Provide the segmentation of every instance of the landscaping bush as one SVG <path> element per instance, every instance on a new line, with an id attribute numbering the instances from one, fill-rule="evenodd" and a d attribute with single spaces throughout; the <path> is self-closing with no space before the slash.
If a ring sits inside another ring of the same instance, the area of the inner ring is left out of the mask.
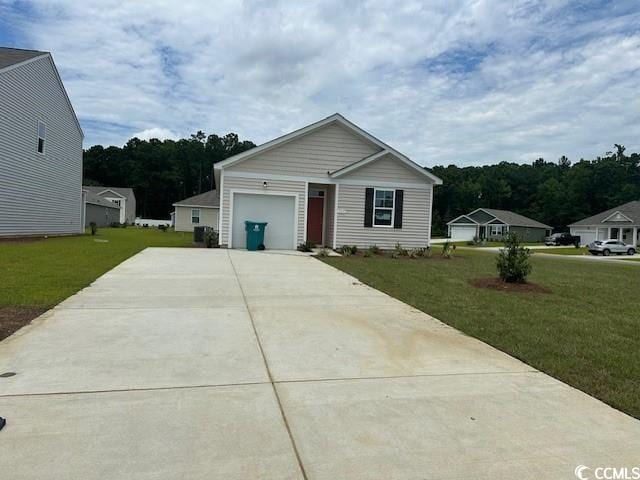
<path id="1" fill-rule="evenodd" d="M 162 224 L 164 225 L 160 225 L 159 224 L 158 229 L 164 232 L 166 232 L 168 228 L 167 225 Z"/>
<path id="2" fill-rule="evenodd" d="M 443 245 L 442 248 L 442 257 L 447 259 L 451 259 L 453 250 L 455 248 L 450 241 L 447 240 Z"/>
<path id="3" fill-rule="evenodd" d="M 501 279 L 506 282 L 511 283 L 525 283 L 527 277 L 531 272 L 532 268 L 529 258 L 531 253 L 530 250 L 521 246 L 518 237 L 515 233 L 509 233 L 505 239 L 505 247 L 500 250 L 497 260 L 497 268 Z"/>
<path id="4" fill-rule="evenodd" d="M 91 235 L 95 236 L 97 233 L 98 227 L 97 229 L 97 224 L 94 222 L 90 222 Z"/>
<path id="5" fill-rule="evenodd" d="M 320 257 L 328 257 L 329 255 L 329 253 L 327 249 L 326 248 L 322 248 L 317 252 L 317 256 Z"/>
<path id="6" fill-rule="evenodd" d="M 217 231 L 212 228 L 206 228 L 203 237 L 204 244 L 206 248 L 215 248 L 219 247 L 219 236 Z M 165 229 L 166 231 L 166 226 Z"/>
<path id="7" fill-rule="evenodd" d="M 348 256 L 357 254 L 358 249 L 357 246 L 353 245 L 343 245 L 340 249 L 340 254 L 341 252 L 343 256 Z"/>
<path id="8" fill-rule="evenodd" d="M 311 252 L 313 248 L 317 247 L 316 246 L 315 243 L 312 242 L 308 240 L 307 241 L 298 245 L 297 250 L 301 252 Z"/>
<path id="9" fill-rule="evenodd" d="M 408 256 L 408 251 L 402 247 L 400 243 L 398 242 L 397 242 L 391 254 L 391 258 L 396 258 L 404 256 Z"/>
<path id="10" fill-rule="evenodd" d="M 369 250 L 372 255 L 376 255 L 380 254 L 381 251 L 379 247 L 375 244 L 374 244 L 369 247 Z"/>

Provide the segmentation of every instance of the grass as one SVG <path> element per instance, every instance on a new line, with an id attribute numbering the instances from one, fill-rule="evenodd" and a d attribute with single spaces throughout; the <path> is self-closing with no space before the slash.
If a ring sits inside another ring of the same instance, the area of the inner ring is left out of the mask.
<path id="1" fill-rule="evenodd" d="M 392 259 L 385 257 L 328 257 L 324 261 L 462 331 L 520 359 L 532 366 L 561 380 L 631 415 L 640 418 L 640 317 L 640 269 L 634 265 L 593 262 L 576 262 L 540 256 L 532 258 L 533 270 L 529 280 L 549 289 L 552 293 L 542 294 L 502 292 L 471 287 L 469 280 L 496 276 L 495 254 L 470 250 L 457 250 L 455 259 Z"/>
<path id="2" fill-rule="evenodd" d="M 30 307 L 49 308 L 85 287 L 98 277 L 123 261 L 147 247 L 179 247 L 191 245 L 192 234 L 185 232 L 161 231 L 157 229 L 129 228 L 104 228 L 99 230 L 97 236 L 85 235 L 21 241 L 0 241 L 0 307 Z"/>
<path id="3" fill-rule="evenodd" d="M 567 247 L 565 248 L 553 248 L 537 250 L 531 250 L 535 253 L 536 252 L 547 254 L 564 255 L 591 255 L 586 247 L 581 247 L 577 248 L 573 247 Z"/>

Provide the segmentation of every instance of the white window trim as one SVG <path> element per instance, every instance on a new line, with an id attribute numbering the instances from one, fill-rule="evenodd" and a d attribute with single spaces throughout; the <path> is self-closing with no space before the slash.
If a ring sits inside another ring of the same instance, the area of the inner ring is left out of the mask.
<path id="1" fill-rule="evenodd" d="M 47 126 L 45 121 L 39 120 L 38 119 L 37 126 L 37 135 L 36 152 L 40 155 L 45 155 L 46 149 Z M 40 136 L 40 124 L 44 125 L 45 133 L 44 137 Z M 41 153 L 38 148 L 39 146 L 39 142 L 41 138 L 42 138 L 43 142 L 43 148 Z"/>
<path id="2" fill-rule="evenodd" d="M 374 188 L 373 203 L 373 216 L 372 227 L 377 228 L 394 228 L 395 212 L 395 203 L 396 189 L 388 188 Z M 376 195 L 377 191 L 383 191 L 387 192 L 389 191 L 393 192 L 392 202 L 392 207 L 376 207 Z M 376 214 L 375 216 L 376 209 L 391 210 L 391 221 L 390 225 L 380 225 L 376 224 Z"/>
<path id="3" fill-rule="evenodd" d="M 191 223 L 194 224 L 200 224 L 201 216 L 201 212 L 199 208 L 192 208 L 191 211 Z M 195 222 L 193 220 L 195 216 L 197 216 L 198 220 L 199 221 Z M 197 212 L 197 215 L 195 215 L 194 216 L 194 212 Z"/>

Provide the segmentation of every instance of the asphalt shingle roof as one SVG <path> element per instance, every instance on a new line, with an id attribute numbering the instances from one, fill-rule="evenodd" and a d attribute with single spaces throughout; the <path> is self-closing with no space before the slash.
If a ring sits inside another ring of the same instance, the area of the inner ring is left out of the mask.
<path id="1" fill-rule="evenodd" d="M 83 189 L 85 192 L 85 199 L 86 203 L 102 206 L 118 209 L 120 209 L 120 207 L 112 202 L 100 197 L 93 193 L 89 191 Z"/>
<path id="2" fill-rule="evenodd" d="M 182 205 L 190 205 L 208 207 L 219 207 L 219 200 L 216 190 L 210 190 L 210 191 L 197 195 L 190 197 L 180 201 L 173 203 L 177 206 Z"/>
<path id="3" fill-rule="evenodd" d="M 599 225 L 607 218 L 617 212 L 621 213 L 630 219 L 634 225 L 640 225 L 640 201 L 632 201 L 627 203 L 583 219 L 572 224 L 569 226 L 584 226 Z"/>
<path id="4" fill-rule="evenodd" d="M 94 186 L 83 186 L 83 189 L 97 195 L 104 191 L 109 190 L 121 195 L 127 199 L 134 197 L 134 193 L 131 188 L 123 187 Z"/>
<path id="5" fill-rule="evenodd" d="M 16 49 L 14 48 L 0 47 L 0 69 L 37 57 L 48 54 L 47 52 L 32 50 Z"/>
<path id="6" fill-rule="evenodd" d="M 496 209 L 482 208 L 481 210 L 486 212 L 508 225 L 517 226 L 536 228 L 552 229 L 552 227 L 522 215 L 509 211 Z"/>

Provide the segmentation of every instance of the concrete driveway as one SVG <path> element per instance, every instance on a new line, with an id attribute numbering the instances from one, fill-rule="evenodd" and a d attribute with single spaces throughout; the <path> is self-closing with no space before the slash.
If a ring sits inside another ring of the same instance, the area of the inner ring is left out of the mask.
<path id="1" fill-rule="evenodd" d="M 0 415 L 9 421 L 0 435 L 0 470 L 11 479 L 434 479 L 571 479 L 576 465 L 627 467 L 640 465 L 640 423 L 594 399 L 555 380 L 314 259 L 304 256 L 203 249 L 146 249 L 0 344 L 0 373 L 13 372 L 17 375 L 0 379 Z"/>

